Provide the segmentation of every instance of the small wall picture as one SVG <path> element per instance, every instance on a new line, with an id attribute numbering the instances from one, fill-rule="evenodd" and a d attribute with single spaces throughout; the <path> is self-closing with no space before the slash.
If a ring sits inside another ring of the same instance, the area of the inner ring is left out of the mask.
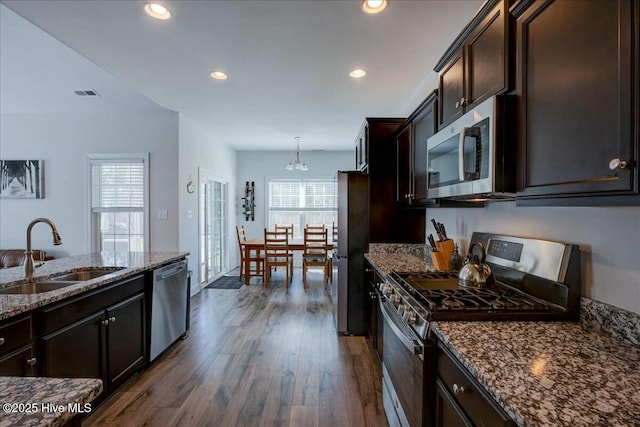
<path id="1" fill-rule="evenodd" d="M 0 198 L 27 199 L 40 199 L 44 198 L 44 160 L 0 160 Z"/>

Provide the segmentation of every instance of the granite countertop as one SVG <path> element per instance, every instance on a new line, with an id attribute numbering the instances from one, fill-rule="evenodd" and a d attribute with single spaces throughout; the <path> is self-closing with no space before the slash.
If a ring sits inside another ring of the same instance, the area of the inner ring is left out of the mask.
<path id="1" fill-rule="evenodd" d="M 601 332 L 587 330 L 580 323 L 564 322 L 433 322 L 431 326 L 434 333 L 517 424 L 522 427 L 627 426 L 640 426 L 640 347 Z M 429 270 L 431 266 L 419 257 L 403 253 L 370 253 L 365 256 L 381 274 L 388 274 L 391 270 L 419 272 Z"/>
<path id="2" fill-rule="evenodd" d="M 32 281 L 45 280 L 56 275 L 77 271 L 87 268 L 106 269 L 117 267 L 121 269 L 97 278 L 81 282 L 52 291 L 35 294 L 0 294 L 0 320 L 79 294 L 140 273 L 186 257 L 190 253 L 182 252 L 138 252 L 108 253 L 94 253 L 46 261 L 44 265 L 36 269 Z M 29 282 L 24 279 L 23 267 L 0 269 L 0 289 Z"/>
<path id="3" fill-rule="evenodd" d="M 85 379 L 79 378 L 73 379 L 26 377 L 0 377 L 0 403 L 2 407 L 0 414 L 0 427 L 17 426 L 27 427 L 38 426 L 62 426 L 79 413 L 88 413 L 93 409 L 90 404 L 102 391 L 102 381 L 98 379 Z"/>
<path id="4" fill-rule="evenodd" d="M 579 323 L 557 322 L 433 322 L 433 331 L 519 426 L 640 426 L 640 348 L 600 333 L 585 331 Z"/>
<path id="5" fill-rule="evenodd" d="M 400 253 L 394 254 L 383 254 L 369 253 L 364 255 L 379 272 L 385 275 L 389 274 L 392 269 L 397 271 L 406 272 L 425 272 L 433 270 L 430 259 L 428 262 L 421 258 L 411 254 Z"/>

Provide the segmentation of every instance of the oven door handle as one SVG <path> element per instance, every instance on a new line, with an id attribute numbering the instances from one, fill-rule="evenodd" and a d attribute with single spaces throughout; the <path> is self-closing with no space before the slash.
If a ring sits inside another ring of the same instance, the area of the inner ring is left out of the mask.
<path id="1" fill-rule="evenodd" d="M 416 355 L 423 355 L 423 346 L 418 339 L 411 336 L 412 332 L 407 325 L 400 323 L 400 320 L 396 319 L 397 315 L 393 311 L 393 309 L 388 307 L 389 304 L 380 299 L 381 314 L 382 313 L 387 325 L 391 328 L 394 333 L 405 346 L 408 349 Z"/>

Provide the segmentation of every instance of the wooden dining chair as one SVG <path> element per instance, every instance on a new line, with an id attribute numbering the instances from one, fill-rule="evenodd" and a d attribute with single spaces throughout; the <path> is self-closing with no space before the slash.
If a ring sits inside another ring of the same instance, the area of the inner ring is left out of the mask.
<path id="1" fill-rule="evenodd" d="M 264 254 L 265 258 L 264 273 L 264 285 L 267 289 L 271 273 L 271 267 L 284 266 L 286 275 L 285 278 L 286 287 L 288 288 L 293 271 L 291 252 L 289 248 L 289 234 L 285 231 L 270 231 L 264 228 Z"/>
<path id="2" fill-rule="evenodd" d="M 281 225 L 275 224 L 274 229 L 277 232 L 286 232 L 290 241 L 294 238 L 294 226 L 293 224 L 289 225 Z M 293 264 L 293 252 L 291 251 L 289 257 L 290 255 L 290 260 L 292 266 Z"/>
<path id="3" fill-rule="evenodd" d="M 302 259 L 303 279 L 303 287 L 306 288 L 306 283 L 307 269 L 311 267 L 322 267 L 324 275 L 324 283 L 326 288 L 328 283 L 329 269 L 329 260 L 328 251 L 327 232 L 324 226 L 322 230 L 306 227 L 304 231 L 304 250 Z"/>
<path id="4" fill-rule="evenodd" d="M 246 233 L 243 225 L 239 227 L 236 225 L 236 230 L 239 250 L 240 254 L 240 267 L 239 280 L 242 282 L 245 271 L 245 263 L 250 262 L 250 270 L 249 277 L 263 277 L 264 273 L 263 272 L 264 256 L 261 250 L 251 252 L 248 259 L 246 259 L 244 242 L 246 241 Z"/>
<path id="5" fill-rule="evenodd" d="M 305 229 L 312 231 L 317 231 L 321 232 L 325 230 L 325 226 L 323 225 L 307 225 L 306 224 Z"/>
<path id="6" fill-rule="evenodd" d="M 289 239 L 293 239 L 294 235 L 294 226 L 293 224 L 289 225 L 281 225 L 275 224 L 274 229 L 276 231 L 283 231 L 287 233 L 289 238 Z"/>

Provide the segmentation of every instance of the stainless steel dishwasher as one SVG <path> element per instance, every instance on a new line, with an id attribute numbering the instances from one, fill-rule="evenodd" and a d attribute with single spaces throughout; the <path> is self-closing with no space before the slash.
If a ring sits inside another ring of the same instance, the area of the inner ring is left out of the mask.
<path id="1" fill-rule="evenodd" d="M 188 329 L 190 289 L 186 259 L 160 268 L 153 271 L 151 318 L 150 360 L 152 361 L 159 356 L 162 352 L 179 338 L 185 336 Z"/>

